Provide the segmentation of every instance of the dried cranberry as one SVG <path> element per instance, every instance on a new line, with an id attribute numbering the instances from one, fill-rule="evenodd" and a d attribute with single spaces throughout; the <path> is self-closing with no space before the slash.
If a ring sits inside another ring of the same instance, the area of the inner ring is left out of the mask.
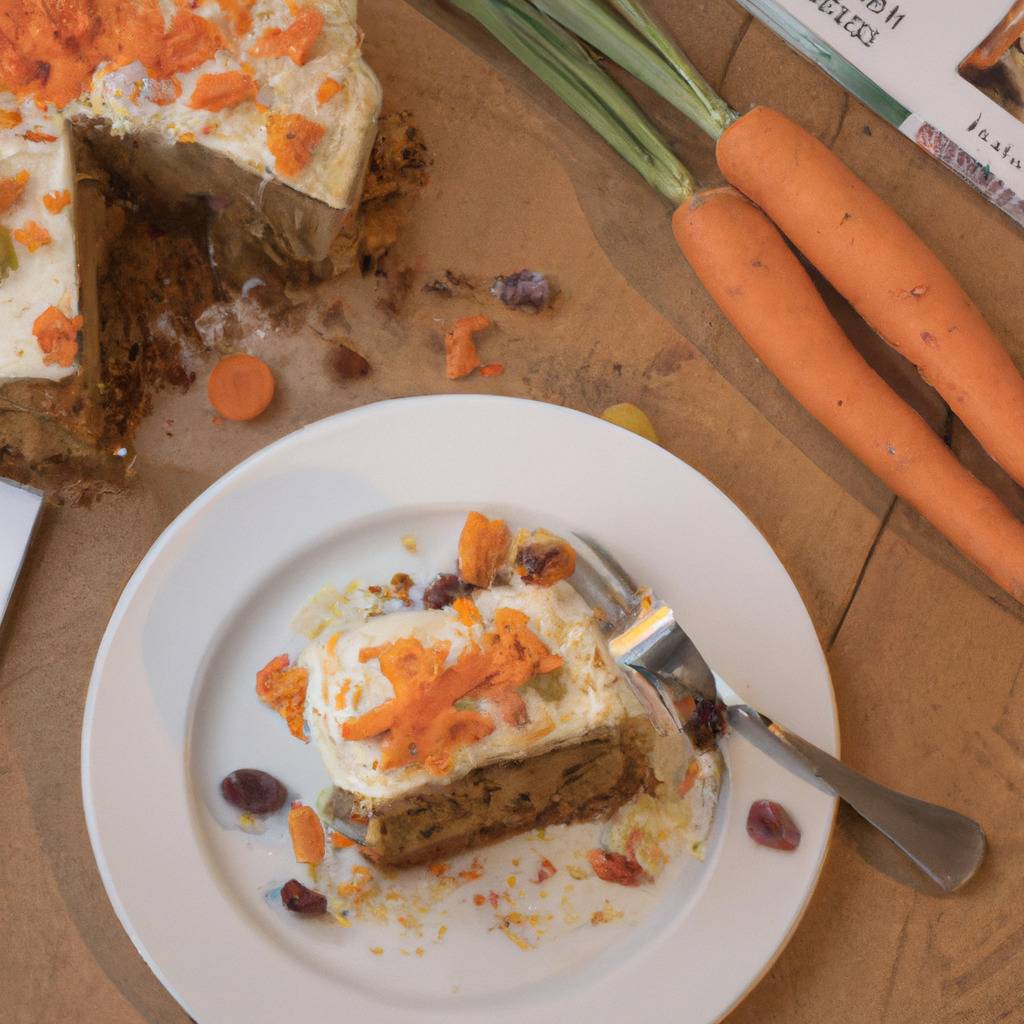
<path id="1" fill-rule="evenodd" d="M 426 588 L 423 597 L 423 605 L 429 609 L 440 609 L 449 605 L 457 598 L 470 592 L 470 586 L 460 579 L 457 575 L 449 573 L 441 573 L 436 576 Z"/>
<path id="2" fill-rule="evenodd" d="M 267 814 L 275 812 L 283 806 L 287 796 L 287 791 L 280 781 L 268 773 L 257 769 L 238 769 L 224 778 L 221 783 L 221 793 L 228 802 L 244 811 L 254 814 Z"/>
<path id="3" fill-rule="evenodd" d="M 282 903 L 290 911 L 307 916 L 321 915 L 327 912 L 327 900 L 324 895 L 308 888 L 296 879 L 291 879 L 282 887 L 281 894 Z"/>
<path id="4" fill-rule="evenodd" d="M 785 851 L 792 851 L 798 847 L 801 836 L 800 831 L 785 808 L 776 802 L 762 799 L 753 802 L 748 813 L 746 828 L 749 836 L 758 844 Z"/>

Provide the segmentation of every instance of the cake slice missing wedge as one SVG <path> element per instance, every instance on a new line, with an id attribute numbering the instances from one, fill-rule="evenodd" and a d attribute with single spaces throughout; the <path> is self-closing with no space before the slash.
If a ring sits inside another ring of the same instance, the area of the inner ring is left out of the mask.
<path id="1" fill-rule="evenodd" d="M 276 263 L 323 264 L 356 207 L 372 145 L 381 98 L 379 82 L 362 59 L 354 0 L 67 0 L 57 4 L 27 0 L 6 0 L 0 7 L 0 380 L 23 377 L 57 379 L 74 373 L 84 308 L 94 305 L 93 297 L 79 292 L 94 277 L 94 268 L 81 265 L 91 251 L 89 240 L 78 237 L 72 134 L 87 142 L 101 165 L 124 180 L 143 204 L 173 210 L 182 204 L 208 204 L 231 232 L 255 239 Z"/>
<path id="2" fill-rule="evenodd" d="M 465 572 L 489 563 L 490 587 L 475 590 L 443 608 L 379 615 L 348 631 L 326 632 L 306 649 L 298 663 L 307 673 L 306 718 L 333 785 L 332 809 L 335 819 L 367 822 L 364 854 L 380 863 L 394 866 L 419 863 L 534 827 L 608 816 L 652 781 L 648 761 L 649 725 L 635 715 L 621 675 L 608 654 L 591 610 L 566 580 L 536 574 L 516 555 L 527 547 L 510 539 L 502 523 L 499 530 L 469 532 L 492 546 L 494 558 L 475 559 L 465 543 Z M 549 550 L 565 543 L 543 535 Z"/>

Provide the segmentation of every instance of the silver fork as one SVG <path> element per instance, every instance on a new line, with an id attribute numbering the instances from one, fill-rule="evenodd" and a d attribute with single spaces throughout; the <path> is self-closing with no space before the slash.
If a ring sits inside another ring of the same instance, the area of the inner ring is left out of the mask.
<path id="1" fill-rule="evenodd" d="M 596 540 L 579 534 L 577 567 L 570 582 L 596 611 L 612 653 L 658 732 L 665 734 L 685 729 L 676 704 L 692 696 L 704 710 L 724 716 L 729 726 L 778 763 L 828 793 L 840 797 L 898 847 L 934 882 L 947 892 L 956 890 L 974 875 L 984 858 L 987 841 L 979 824 L 961 814 L 896 792 L 871 780 L 765 716 L 740 697 L 710 667 L 674 617 L 672 609 L 648 589 L 638 586 L 613 556 Z"/>

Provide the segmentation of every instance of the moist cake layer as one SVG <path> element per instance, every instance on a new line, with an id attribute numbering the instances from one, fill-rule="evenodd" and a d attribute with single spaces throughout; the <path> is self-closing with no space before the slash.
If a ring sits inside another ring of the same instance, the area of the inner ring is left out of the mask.
<path id="1" fill-rule="evenodd" d="M 363 852 L 383 865 L 402 866 L 426 862 L 527 829 L 609 816 L 651 780 L 646 759 L 647 721 L 632 720 L 623 728 L 598 730 L 580 742 L 531 757 L 484 766 L 446 786 L 426 788 L 383 805 L 374 804 Z M 334 818 L 344 822 L 353 814 L 366 817 L 371 808 L 343 790 L 336 790 L 333 803 Z"/>

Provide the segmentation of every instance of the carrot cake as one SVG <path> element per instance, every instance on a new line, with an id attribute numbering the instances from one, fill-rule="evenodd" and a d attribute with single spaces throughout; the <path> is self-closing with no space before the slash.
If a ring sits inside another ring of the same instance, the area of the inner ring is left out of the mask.
<path id="1" fill-rule="evenodd" d="M 75 142 L 85 142 L 102 165 L 126 180 L 143 198 L 165 204 L 201 199 L 229 217 L 233 228 L 256 236 L 282 260 L 323 261 L 358 200 L 381 100 L 378 81 L 361 57 L 354 0 L 64 0 L 59 4 L 6 0 L 0 9 L 0 380 L 18 377 L 60 378 L 74 372 L 85 303 L 79 286 L 93 275 L 80 272 L 82 238 L 76 249 Z"/>
<path id="2" fill-rule="evenodd" d="M 446 606 L 379 615 L 352 629 L 325 632 L 306 648 L 293 670 L 306 673 L 305 717 L 333 784 L 332 810 L 335 819 L 366 822 L 365 854 L 382 864 L 401 865 L 427 861 L 501 836 L 539 826 L 609 816 L 649 782 L 647 721 L 634 717 L 621 676 L 607 650 L 590 608 L 568 582 L 576 558 L 569 544 L 542 531 L 512 537 L 503 522 L 471 513 L 460 543 L 460 580 L 448 590 Z"/>

